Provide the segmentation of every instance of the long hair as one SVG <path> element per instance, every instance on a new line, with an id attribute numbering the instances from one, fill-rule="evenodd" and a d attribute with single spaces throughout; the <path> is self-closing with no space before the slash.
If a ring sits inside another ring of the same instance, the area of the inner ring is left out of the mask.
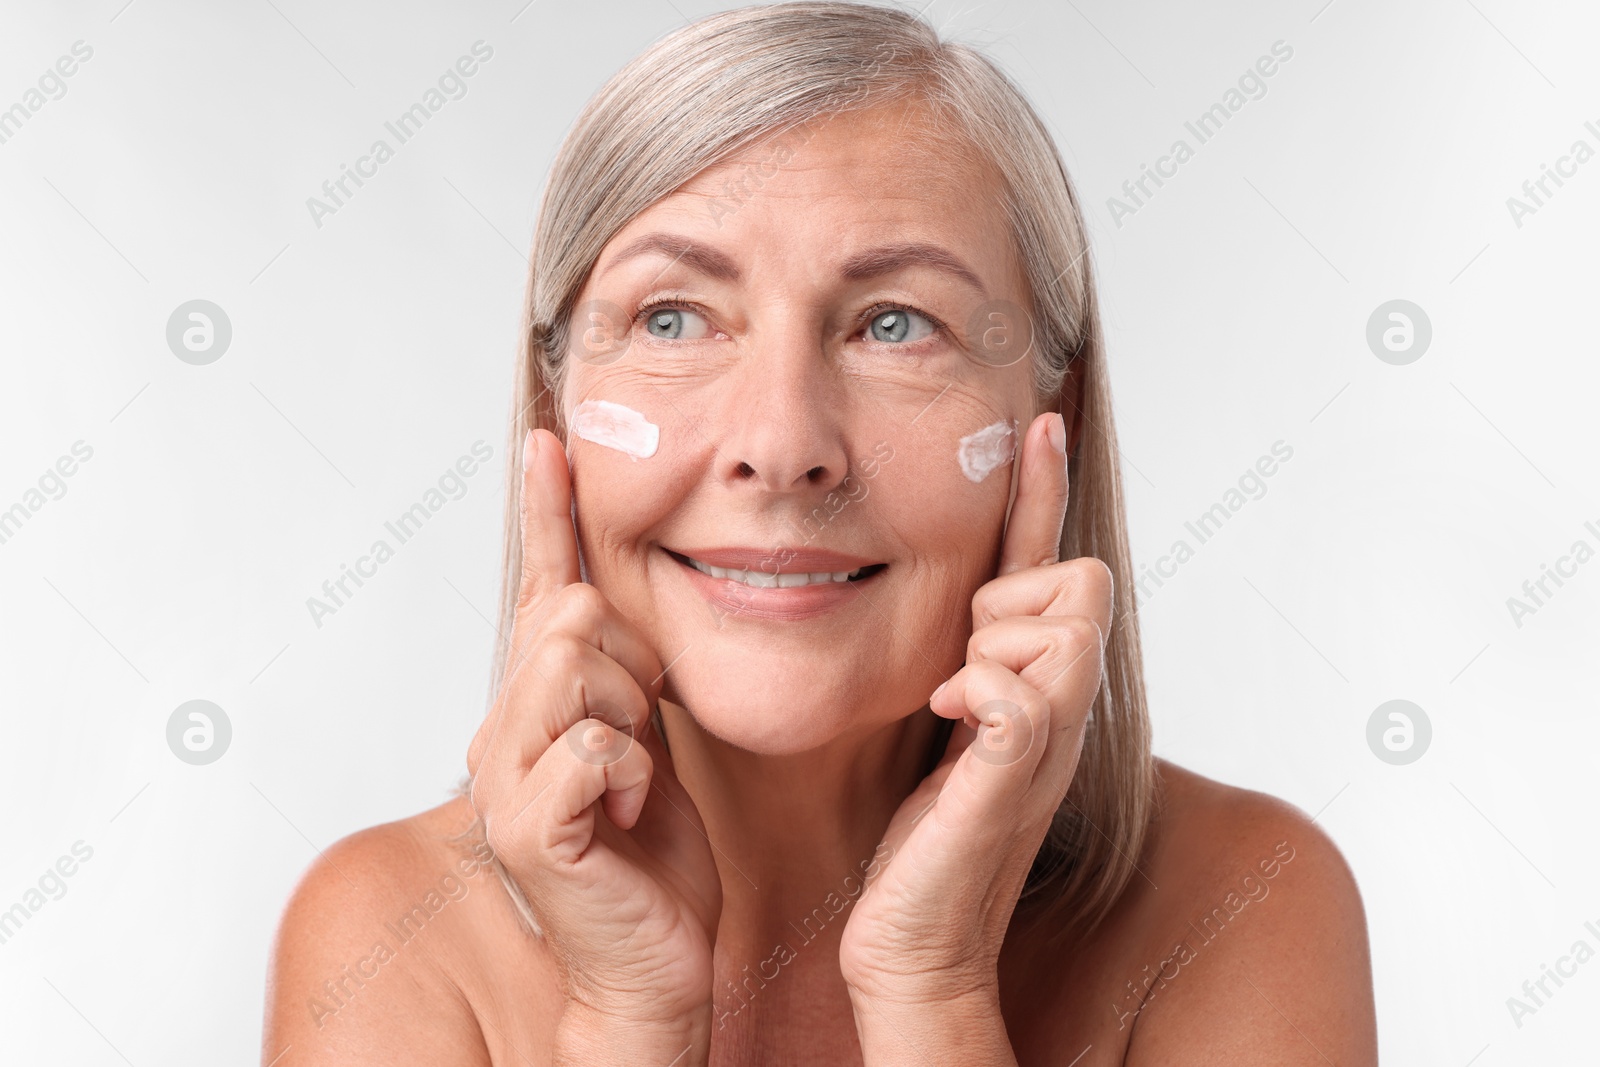
<path id="1" fill-rule="evenodd" d="M 1069 462 L 1071 493 L 1060 545 L 1062 559 L 1093 555 L 1107 564 L 1114 578 L 1113 628 L 1106 640 L 1102 685 L 1091 710 L 1076 775 L 1028 875 L 1022 901 L 1048 911 L 1052 931 L 1085 933 L 1100 922 L 1130 880 L 1154 806 L 1155 781 L 1117 449 L 1085 223 L 1075 191 L 1050 135 L 1020 90 L 993 62 L 964 44 L 943 41 L 931 25 L 900 9 L 829 0 L 805 0 L 719 12 L 667 34 L 617 72 L 587 104 L 559 148 L 541 201 L 532 248 L 505 456 L 517 457 L 526 432 L 539 426 L 563 436 L 556 404 L 566 367 L 577 296 L 606 242 L 637 214 L 736 152 L 834 115 L 914 97 L 928 105 L 941 129 L 956 131 L 1004 177 L 1001 194 L 1034 304 L 1033 378 L 1038 394 L 1083 425 Z M 521 465 L 510 461 L 507 471 L 503 576 L 491 690 L 503 680 L 521 570 L 518 506 Z M 498 868 L 525 921 L 533 919 L 503 868 Z"/>

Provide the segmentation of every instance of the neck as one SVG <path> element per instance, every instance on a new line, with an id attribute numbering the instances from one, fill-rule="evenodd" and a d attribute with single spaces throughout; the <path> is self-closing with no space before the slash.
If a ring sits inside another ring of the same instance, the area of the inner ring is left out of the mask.
<path id="1" fill-rule="evenodd" d="M 675 771 L 703 817 L 722 879 L 724 902 L 717 946 L 768 954 L 780 939 L 793 944 L 818 931 L 823 914 L 831 917 L 826 933 L 835 943 L 848 912 L 832 912 L 857 898 L 876 850 L 895 811 L 929 770 L 930 749 L 943 722 L 926 708 L 869 732 L 844 735 L 815 750 L 787 755 L 762 755 L 733 747 L 700 728 L 683 708 L 663 699 L 661 707 Z"/>

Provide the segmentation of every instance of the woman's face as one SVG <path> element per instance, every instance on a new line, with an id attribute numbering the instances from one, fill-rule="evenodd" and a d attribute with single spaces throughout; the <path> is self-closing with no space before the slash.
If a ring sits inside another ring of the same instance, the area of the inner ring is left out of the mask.
<path id="1" fill-rule="evenodd" d="M 607 243 L 578 300 L 562 396 L 582 552 L 590 580 L 651 639 L 667 671 L 665 694 L 716 736 L 752 752 L 795 753 L 908 716 L 963 662 L 973 593 L 994 574 L 1020 439 L 1037 410 L 1032 393 L 1029 300 L 993 175 L 932 128 L 914 105 L 895 106 L 819 120 L 710 169 L 638 216 Z M 747 572 L 746 581 L 706 573 L 710 566 Z"/>

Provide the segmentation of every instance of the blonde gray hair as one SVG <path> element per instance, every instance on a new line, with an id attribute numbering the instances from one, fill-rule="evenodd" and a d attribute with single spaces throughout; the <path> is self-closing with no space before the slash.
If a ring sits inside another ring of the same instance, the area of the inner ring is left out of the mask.
<path id="1" fill-rule="evenodd" d="M 1030 871 L 1022 903 L 1044 910 L 1052 938 L 1089 931 L 1102 920 L 1131 878 L 1154 807 L 1155 780 L 1116 442 L 1084 216 L 1051 136 L 1020 90 L 994 63 L 967 45 L 943 41 L 928 23 L 900 9 L 829 0 L 802 0 L 714 13 L 661 38 L 617 72 L 588 103 L 559 148 L 544 192 L 534 235 L 506 456 L 518 456 L 525 433 L 538 426 L 561 434 L 559 405 L 577 296 L 606 242 L 633 218 L 704 170 L 741 151 L 833 115 L 909 99 L 929 107 L 939 129 L 952 131 L 1003 178 L 1002 198 L 1034 306 L 1034 384 L 1040 397 L 1083 425 L 1069 463 L 1071 497 L 1061 540 L 1061 559 L 1093 555 L 1108 565 L 1115 581 L 1114 624 L 1105 646 L 1105 670 L 1074 779 Z M 493 685 L 504 677 L 521 569 L 518 505 L 520 464 L 508 465 L 500 626 Z M 524 919 L 537 928 L 504 868 L 499 870 Z"/>

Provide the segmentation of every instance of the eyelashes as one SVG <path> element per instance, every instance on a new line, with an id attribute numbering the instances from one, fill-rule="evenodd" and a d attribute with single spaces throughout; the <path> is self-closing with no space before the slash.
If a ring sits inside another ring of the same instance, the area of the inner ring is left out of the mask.
<path id="1" fill-rule="evenodd" d="M 930 313 L 910 305 L 885 302 L 868 309 L 864 314 L 864 322 L 858 329 L 868 329 L 877 317 L 889 311 L 907 311 L 928 321 L 932 327 L 931 336 L 949 336 L 949 331 L 943 321 Z M 893 347 L 911 347 L 929 338 L 920 338 L 916 341 L 906 342 L 872 342 Z"/>
<path id="2" fill-rule="evenodd" d="M 639 326 L 650 321 L 651 317 L 667 310 L 678 312 L 692 312 L 702 318 L 706 317 L 706 309 L 695 302 L 672 298 L 662 298 L 649 302 L 634 313 L 634 325 Z M 665 341 L 702 341 L 702 338 L 656 338 L 655 334 L 645 333 L 646 341 L 660 342 Z"/>
<path id="3" fill-rule="evenodd" d="M 708 310 L 693 301 L 670 296 L 666 296 L 642 305 L 634 315 L 634 325 L 642 325 L 652 316 L 664 310 L 690 311 L 703 317 L 709 317 Z M 647 340 L 655 342 L 682 340 L 700 340 L 700 338 L 662 338 L 646 334 Z"/>
<path id="4" fill-rule="evenodd" d="M 852 339 L 870 327 L 874 320 L 884 313 L 892 311 L 907 312 L 919 316 L 928 322 L 932 328 L 929 337 L 920 338 L 915 341 L 891 342 L 871 340 L 870 343 L 889 347 L 912 348 L 936 336 L 949 337 L 949 329 L 945 322 L 937 316 L 914 305 L 902 302 L 880 302 L 865 310 L 851 333 Z M 664 310 L 689 311 L 706 318 L 710 317 L 710 311 L 693 300 L 669 294 L 640 305 L 633 318 L 634 325 L 642 325 L 653 315 Z M 651 341 L 697 340 L 701 338 L 663 338 L 646 335 Z"/>
<path id="5" fill-rule="evenodd" d="M 664 309 L 688 309 L 704 314 L 706 309 L 691 300 L 674 296 L 669 294 L 641 305 L 635 315 L 635 322 L 644 319 L 648 314 Z"/>

